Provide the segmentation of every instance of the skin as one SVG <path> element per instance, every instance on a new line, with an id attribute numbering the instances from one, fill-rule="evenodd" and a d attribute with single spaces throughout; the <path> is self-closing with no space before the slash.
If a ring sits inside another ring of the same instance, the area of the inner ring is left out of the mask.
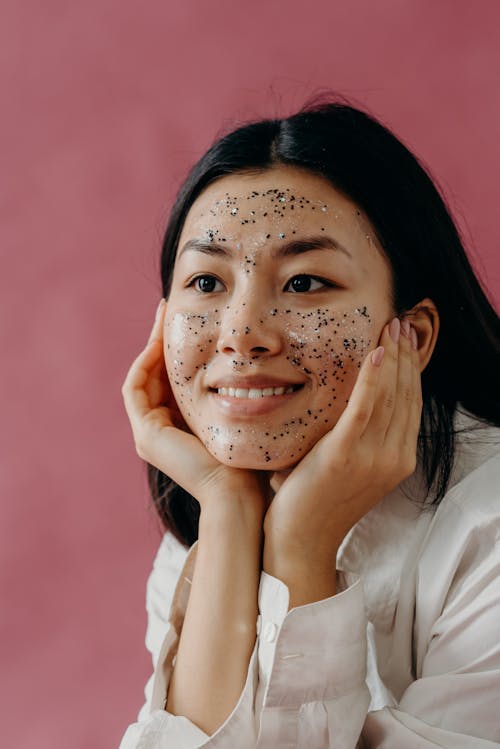
<path id="1" fill-rule="evenodd" d="M 231 251 L 225 256 L 190 250 L 178 256 L 169 303 L 161 302 L 147 345 L 132 364 L 121 390 L 139 456 L 168 475 L 199 501 L 201 510 L 196 564 L 166 705 L 168 712 L 186 716 L 210 736 L 226 719 L 240 698 L 256 636 L 257 596 L 261 569 L 285 582 L 289 592 L 289 609 L 336 595 L 335 561 L 338 547 L 352 526 L 415 469 L 422 400 L 420 374 L 432 355 L 439 330 L 439 313 L 427 297 L 406 313 L 402 322 L 392 316 L 390 268 L 362 212 L 321 178 L 296 169 L 280 167 L 256 176 L 234 175 L 215 182 L 196 201 L 186 220 L 179 247 L 196 237 L 225 239 Z M 302 388 L 263 414 L 218 405 L 209 387 L 222 378 L 254 377 L 260 373 L 302 383 Z M 350 251 L 352 262 L 338 250 L 323 249 L 277 260 L 273 255 L 290 232 L 301 239 L 322 228 Z M 291 278 L 305 273 L 325 277 L 339 285 L 293 294 L 288 291 Z M 268 188 L 303 197 L 303 209 L 269 211 Z M 191 281 L 200 274 L 216 277 L 220 285 L 206 294 L 192 288 Z M 310 205 L 328 207 L 318 220 Z M 222 435 L 212 440 L 214 424 Z M 297 444 L 303 448 L 303 456 L 297 460 Z M 311 418 L 292 424 L 304 413 Z"/>
<path id="2" fill-rule="evenodd" d="M 279 167 L 257 176 L 238 174 L 225 177 L 208 186 L 189 211 L 181 234 L 171 290 L 165 315 L 164 338 L 165 362 L 174 397 L 190 430 L 196 434 L 219 462 L 242 468 L 280 470 L 295 465 L 336 422 L 346 405 L 367 350 L 379 338 L 383 325 L 394 313 L 391 300 L 392 280 L 390 267 L 367 220 L 358 207 L 320 177 L 295 168 Z M 268 396 L 258 401 L 274 401 L 273 410 L 256 414 L 257 401 L 217 396 L 213 389 L 219 384 L 248 387 L 264 376 L 269 385 L 293 385 L 301 388 L 288 397 Z M 320 241 L 302 254 L 283 256 L 279 254 L 290 240 L 305 241 L 314 236 Z M 346 251 L 325 246 L 329 238 L 344 246 Z M 205 243 L 204 251 L 188 246 L 196 241 Z"/>

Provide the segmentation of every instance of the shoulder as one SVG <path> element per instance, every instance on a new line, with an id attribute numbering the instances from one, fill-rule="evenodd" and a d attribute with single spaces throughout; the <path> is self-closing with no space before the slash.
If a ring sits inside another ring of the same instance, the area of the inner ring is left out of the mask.
<path id="1" fill-rule="evenodd" d="M 458 411 L 455 422 L 457 432 L 454 464 L 448 490 L 436 511 L 431 528 L 438 529 L 445 523 L 467 534 L 474 529 L 498 528 L 500 518 L 500 428 L 485 424 L 464 411 Z"/>
<path id="2" fill-rule="evenodd" d="M 471 621 L 477 613 L 479 603 L 486 590 L 490 608 L 499 608 L 500 602 L 500 428 L 486 427 L 463 435 L 457 452 L 458 462 L 454 470 L 454 481 L 430 521 L 418 555 L 416 585 L 417 609 L 420 613 L 420 630 L 430 634 L 435 623 L 446 613 L 460 609 L 467 611 Z"/>

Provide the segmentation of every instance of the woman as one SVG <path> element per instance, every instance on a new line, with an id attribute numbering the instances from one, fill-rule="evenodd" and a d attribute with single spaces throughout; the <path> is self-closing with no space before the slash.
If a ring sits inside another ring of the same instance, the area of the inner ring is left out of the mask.
<path id="1" fill-rule="evenodd" d="M 139 457 L 147 462 L 151 493 L 166 530 L 148 585 L 148 644 L 155 668 L 138 721 L 127 728 L 121 749 L 164 747 L 409 747 L 492 747 L 500 742 L 497 708 L 500 700 L 500 557 L 499 548 L 500 415 L 497 395 L 499 326 L 497 317 L 474 276 L 449 213 L 430 178 L 409 151 L 379 122 L 344 102 L 311 102 L 293 117 L 247 124 L 217 141 L 192 169 L 174 205 L 165 235 L 161 261 L 163 295 L 148 344 L 131 366 L 122 390 Z"/>

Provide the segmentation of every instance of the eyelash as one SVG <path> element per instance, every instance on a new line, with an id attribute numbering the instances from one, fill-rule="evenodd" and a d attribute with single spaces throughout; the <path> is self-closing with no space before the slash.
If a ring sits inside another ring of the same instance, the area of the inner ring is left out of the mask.
<path id="1" fill-rule="evenodd" d="M 200 289 L 196 286 L 197 282 L 203 279 L 213 279 L 217 283 L 223 284 L 215 276 L 208 274 L 203 274 L 198 276 L 197 276 L 192 279 L 187 286 L 195 288 L 196 291 L 202 294 L 207 293 L 214 293 L 214 289 L 209 292 L 205 292 Z"/>
<path id="2" fill-rule="evenodd" d="M 295 279 L 311 279 L 322 284 L 325 287 L 336 287 L 337 285 L 332 282 L 318 276 L 310 274 L 298 274 L 294 276 L 285 284 L 284 290 L 285 292 L 287 288 Z M 211 279 L 218 283 L 222 284 L 222 282 L 214 276 L 210 274 L 203 274 L 193 278 L 188 285 L 188 287 L 194 287 L 196 291 L 202 294 L 214 293 L 216 289 L 212 289 L 209 291 L 203 291 L 195 285 L 202 279 Z M 303 293 L 310 293 L 312 289 L 308 289 L 302 292 L 299 291 L 291 292 L 296 294 Z M 317 289 L 313 289 L 312 292 L 319 290 Z"/>
<path id="3" fill-rule="evenodd" d="M 321 283 L 323 287 L 335 287 L 335 284 L 323 278 L 310 274 L 298 274 L 290 279 L 285 286 L 285 290 L 294 280 L 299 279 L 310 279 L 317 282 Z M 297 291 L 292 293 L 303 293 L 314 292 L 320 289 L 309 289 L 303 292 Z"/>

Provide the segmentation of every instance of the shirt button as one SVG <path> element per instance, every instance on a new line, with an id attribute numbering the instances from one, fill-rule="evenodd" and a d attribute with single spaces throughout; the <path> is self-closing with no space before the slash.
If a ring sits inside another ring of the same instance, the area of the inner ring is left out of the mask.
<path id="1" fill-rule="evenodd" d="M 267 643 L 271 643 L 275 640 L 277 632 L 277 625 L 272 622 L 266 622 L 263 631 L 263 637 Z"/>

